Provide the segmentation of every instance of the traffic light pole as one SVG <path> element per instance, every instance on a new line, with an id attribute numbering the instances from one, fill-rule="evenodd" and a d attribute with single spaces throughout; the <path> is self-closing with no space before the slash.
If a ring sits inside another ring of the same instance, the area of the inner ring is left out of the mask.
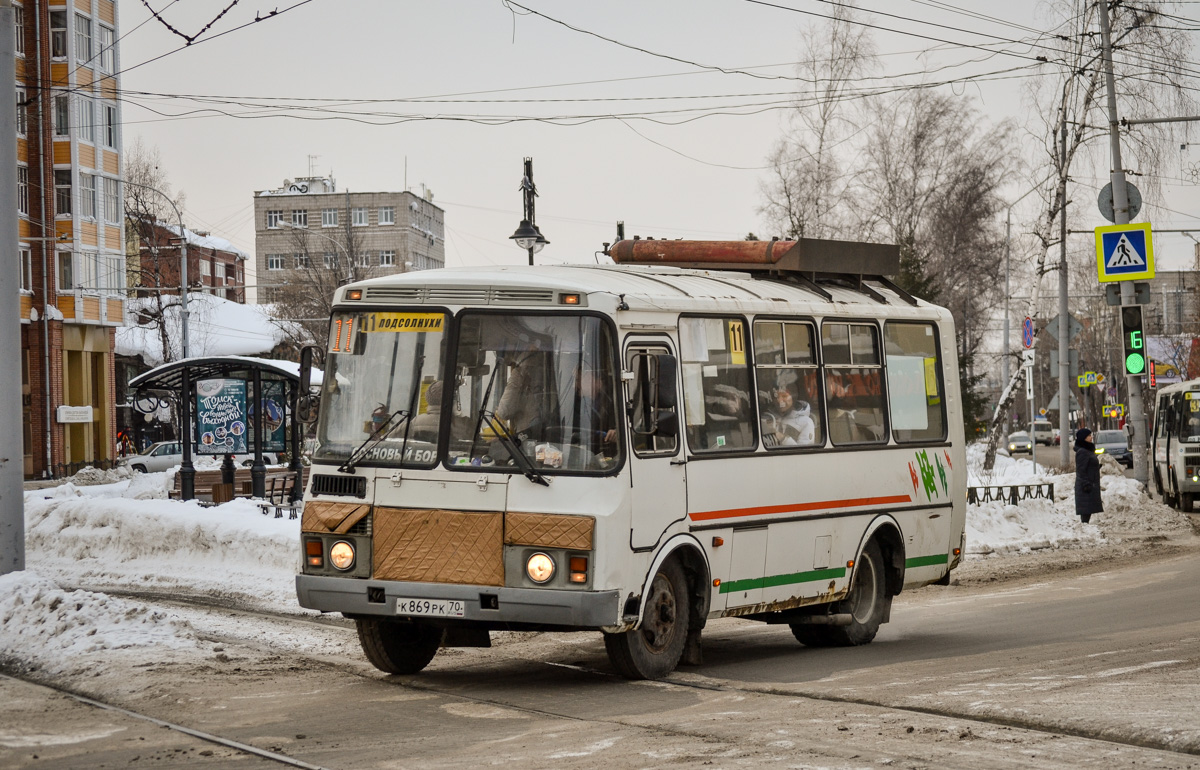
<path id="1" fill-rule="evenodd" d="M 1116 224 L 1129 224 L 1129 207 L 1126 182 L 1121 154 L 1112 54 L 1110 20 L 1107 2 L 1102 2 L 1100 8 L 1100 23 L 1109 119 L 1112 163 L 1111 179 L 1113 195 L 1114 220 Z M 1127 375 L 1129 409 L 1127 422 L 1132 429 L 1130 444 L 1134 462 L 1133 467 L 1136 480 L 1146 486 L 1149 480 L 1147 451 L 1148 447 L 1147 424 L 1143 401 L 1141 375 Z M 1120 281 L 1121 307 L 1136 306 L 1135 289 L 1133 281 Z"/>

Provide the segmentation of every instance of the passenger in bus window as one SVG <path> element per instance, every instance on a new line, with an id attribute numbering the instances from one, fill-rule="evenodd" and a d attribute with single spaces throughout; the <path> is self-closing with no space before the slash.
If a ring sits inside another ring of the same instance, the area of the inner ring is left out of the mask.
<path id="1" fill-rule="evenodd" d="M 811 408 L 808 402 L 795 399 L 790 390 L 781 386 L 774 391 L 773 409 L 769 416 L 770 429 L 774 434 L 775 446 L 796 446 L 812 445 L 815 441 L 815 424 L 811 416 Z"/>
<path id="2" fill-rule="evenodd" d="M 537 350 L 518 353 L 508 375 L 506 385 L 496 409 L 497 416 L 505 421 L 515 435 L 525 434 L 531 438 L 540 438 L 540 433 L 544 426 L 541 419 L 541 404 L 545 397 L 546 355 Z"/>
<path id="3" fill-rule="evenodd" d="M 578 423 L 580 436 L 591 451 L 598 454 L 612 449 L 616 445 L 617 434 L 612 395 L 608 390 L 605 375 L 585 366 L 581 371 L 577 381 L 580 408 Z"/>

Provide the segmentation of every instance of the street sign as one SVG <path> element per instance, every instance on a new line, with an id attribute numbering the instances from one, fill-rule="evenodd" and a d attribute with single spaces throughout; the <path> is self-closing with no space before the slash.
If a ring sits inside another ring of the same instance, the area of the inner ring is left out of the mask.
<path id="1" fill-rule="evenodd" d="M 1080 410 L 1081 408 L 1078 400 L 1073 391 L 1068 390 L 1069 402 L 1069 410 Z M 1051 400 L 1047 408 L 1052 411 L 1059 409 L 1059 400 L 1057 392 Z"/>
<path id="2" fill-rule="evenodd" d="M 1110 181 L 1101 191 L 1098 197 L 1098 206 L 1101 213 L 1108 221 L 1115 223 L 1115 218 L 1113 188 Z M 1128 209 L 1128 220 L 1134 220 L 1140 211 L 1142 204 L 1142 198 L 1139 190 L 1132 183 L 1126 182 Z"/>
<path id="3" fill-rule="evenodd" d="M 1097 373 L 1096 378 L 1096 383 L 1101 384 L 1105 382 L 1106 378 L 1103 373 Z"/>
<path id="4" fill-rule="evenodd" d="M 1150 223 L 1114 225 L 1095 228 L 1095 240 L 1099 281 L 1104 282 L 1155 278 L 1151 227 Z"/>
<path id="5" fill-rule="evenodd" d="M 1027 316 L 1024 320 L 1022 328 L 1022 342 L 1025 349 L 1031 348 L 1033 344 L 1035 333 L 1033 320 Z"/>
<path id="6" fill-rule="evenodd" d="M 1083 327 L 1081 323 L 1072 316 L 1068 315 L 1068 340 L 1072 340 L 1082 331 Z M 1057 315 L 1048 321 L 1045 330 L 1056 340 L 1058 340 L 1059 324 L 1059 316 Z"/>
<path id="7" fill-rule="evenodd" d="M 1079 351 L 1073 349 L 1069 351 L 1069 358 L 1068 377 L 1075 377 L 1079 375 Z M 1050 373 L 1052 378 L 1058 379 L 1060 374 L 1060 361 L 1057 349 L 1050 349 Z"/>
<path id="8" fill-rule="evenodd" d="M 1089 386 L 1093 385 L 1097 383 L 1097 373 L 1090 371 L 1084 373 L 1083 377 L 1086 385 Z"/>
<path id="9" fill-rule="evenodd" d="M 1078 375 L 1076 379 L 1077 381 L 1077 387 L 1082 388 L 1080 389 L 1087 387 L 1085 375 Z"/>
<path id="10" fill-rule="evenodd" d="M 1124 404 L 1111 404 L 1102 406 L 1102 416 L 1106 417 L 1119 418 L 1125 415 Z"/>
<path id="11" fill-rule="evenodd" d="M 1041 416 L 1044 416 L 1048 414 L 1048 409 L 1046 408 L 1040 408 L 1038 411 Z"/>
<path id="12" fill-rule="evenodd" d="M 1033 384 L 1032 371 L 1025 376 L 1026 392 L 1027 401 L 1033 401 Z"/>
<path id="13" fill-rule="evenodd" d="M 1021 351 L 1022 357 L 1022 367 L 1029 369 L 1033 367 L 1035 351 L 1032 349 L 1026 349 Z"/>

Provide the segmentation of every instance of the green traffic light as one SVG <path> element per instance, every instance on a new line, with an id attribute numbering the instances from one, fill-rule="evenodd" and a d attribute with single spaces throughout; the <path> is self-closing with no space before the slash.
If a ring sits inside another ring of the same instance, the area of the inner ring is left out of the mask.
<path id="1" fill-rule="evenodd" d="M 1145 357 L 1139 353 L 1130 353 L 1126 358 L 1126 371 L 1130 374 L 1141 374 L 1145 369 Z"/>

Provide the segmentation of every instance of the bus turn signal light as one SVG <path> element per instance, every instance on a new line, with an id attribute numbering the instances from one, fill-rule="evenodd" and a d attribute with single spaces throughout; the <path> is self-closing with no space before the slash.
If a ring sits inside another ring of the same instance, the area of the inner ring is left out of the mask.
<path id="1" fill-rule="evenodd" d="M 587 579 L 588 559 L 583 556 L 571 556 L 569 559 L 569 581 L 573 583 L 586 583 Z"/>
<path id="2" fill-rule="evenodd" d="M 580 305 L 580 294 L 562 294 L 560 298 L 561 303 L 565 305 Z"/>
<path id="3" fill-rule="evenodd" d="M 309 539 L 305 541 L 306 562 L 309 567 L 323 567 L 323 546 L 321 541 L 316 539 Z"/>
<path id="4" fill-rule="evenodd" d="M 855 563 L 856 562 L 852 559 L 848 560 L 846 564 L 847 568 L 853 568 Z"/>
<path id="5" fill-rule="evenodd" d="M 347 300 L 361 300 L 363 293 L 361 289 L 355 289 L 347 292 L 346 297 Z"/>
<path id="6" fill-rule="evenodd" d="M 724 545 L 724 538 L 717 536 L 712 537 L 712 547 L 718 547 Z"/>
<path id="7" fill-rule="evenodd" d="M 715 579 L 712 581 L 713 587 L 719 587 L 721 583 L 721 579 Z"/>

